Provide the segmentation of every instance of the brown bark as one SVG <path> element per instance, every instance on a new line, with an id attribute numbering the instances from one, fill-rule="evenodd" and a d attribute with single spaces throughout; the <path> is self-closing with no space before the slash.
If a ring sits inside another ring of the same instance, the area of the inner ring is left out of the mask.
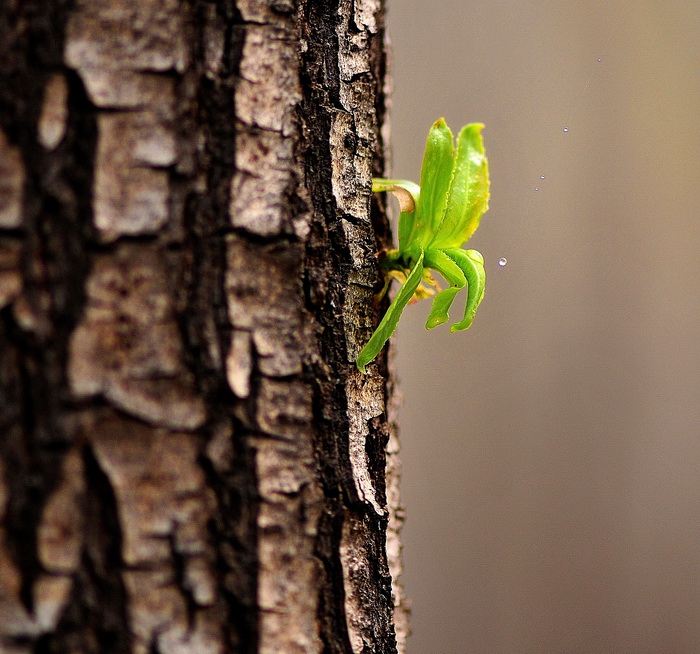
<path id="1" fill-rule="evenodd" d="M 396 576 L 399 571 L 397 469 L 391 388 L 385 358 L 361 376 L 352 363 L 373 327 L 377 248 L 388 240 L 387 222 L 377 207 L 370 217 L 370 179 L 385 167 L 385 56 L 382 0 L 286 0 L 222 2 L 163 0 L 11 1 L 0 3 L 0 433 L 0 651 L 23 653 L 402 652 L 407 620 Z"/>

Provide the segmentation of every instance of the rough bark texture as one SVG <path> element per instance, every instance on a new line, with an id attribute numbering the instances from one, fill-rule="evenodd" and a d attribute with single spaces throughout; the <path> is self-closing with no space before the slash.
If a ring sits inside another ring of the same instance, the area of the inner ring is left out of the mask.
<path id="1" fill-rule="evenodd" d="M 407 619 L 399 586 L 397 464 L 390 383 L 384 358 L 364 377 L 351 365 L 373 327 L 377 247 L 388 243 L 387 223 L 379 210 L 371 217 L 370 179 L 385 167 L 385 54 L 382 0 L 239 0 L 235 3 L 198 0 L 8 0 L 0 3 L 0 382 L 0 651 L 22 653 L 389 653 L 403 650 Z"/>

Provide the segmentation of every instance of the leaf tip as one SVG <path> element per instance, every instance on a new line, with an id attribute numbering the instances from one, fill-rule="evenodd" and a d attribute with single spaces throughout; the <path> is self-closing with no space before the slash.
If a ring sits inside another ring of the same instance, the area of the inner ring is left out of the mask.
<path id="1" fill-rule="evenodd" d="M 432 317 L 428 319 L 425 325 L 426 330 L 430 330 L 444 323 L 448 320 L 446 316 L 438 316 L 436 317 Z"/>
<path id="2" fill-rule="evenodd" d="M 367 364 L 369 363 L 368 361 L 364 361 L 362 356 L 360 355 L 357 359 L 355 363 L 357 370 L 361 373 L 365 375 L 368 374 L 366 368 Z"/>
<path id="3" fill-rule="evenodd" d="M 450 328 L 450 333 L 454 333 L 458 331 L 464 331 L 470 328 L 473 322 L 473 317 L 467 320 L 463 320 L 458 323 L 453 324 Z"/>

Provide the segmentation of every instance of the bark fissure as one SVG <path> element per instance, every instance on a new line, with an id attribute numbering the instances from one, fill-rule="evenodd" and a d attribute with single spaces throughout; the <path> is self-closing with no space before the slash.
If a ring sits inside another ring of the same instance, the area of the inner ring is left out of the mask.
<path id="1" fill-rule="evenodd" d="M 35 586 L 45 572 L 38 551 L 37 530 L 45 504 L 59 482 L 62 460 L 73 438 L 73 431 L 65 415 L 65 405 L 71 401 L 65 374 L 68 342 L 84 301 L 83 285 L 89 266 L 86 245 L 91 235 L 91 189 L 95 135 L 94 121 L 80 80 L 69 73 L 50 73 L 61 68 L 67 3 L 52 3 L 22 3 L 15 14 L 2 12 L 4 40 L 0 55 L 4 63 L 0 78 L 0 141 L 7 139 L 5 147 L 17 147 L 21 177 L 15 198 L 4 196 L 0 227 L 10 228 L 0 234 L 3 267 L 2 318 L 4 327 L 0 341 L 6 393 L 0 400 L 0 424 L 4 426 L 0 448 L 5 465 L 8 494 L 5 523 L 9 552 L 21 580 L 19 598 L 30 616 L 35 610 Z M 64 100 L 69 107 L 60 143 L 41 142 L 50 126 L 40 112 L 51 80 L 58 80 L 66 96 Z M 8 212 L 8 203 L 16 203 L 17 212 Z"/>
<path id="2" fill-rule="evenodd" d="M 309 2 L 300 24 L 308 26 L 304 38 L 312 43 L 303 55 L 302 84 L 307 93 L 300 111 L 305 119 L 306 177 L 314 209 L 307 248 L 307 300 L 319 323 L 321 331 L 319 347 L 321 355 L 308 372 L 315 388 L 316 444 L 319 472 L 324 491 L 325 505 L 315 548 L 316 554 L 322 562 L 324 574 L 322 582 L 319 615 L 324 651 L 330 653 L 349 653 L 353 651 L 348 632 L 345 605 L 346 598 L 340 550 L 346 503 L 357 500 L 345 441 L 336 436 L 348 432 L 347 407 L 344 390 L 344 378 L 333 380 L 332 370 L 342 373 L 347 367 L 348 354 L 345 346 L 345 326 L 341 312 L 348 275 L 348 253 L 343 231 L 337 228 L 336 218 L 338 211 L 328 173 L 332 168 L 332 158 L 330 150 L 331 118 L 330 108 L 339 106 L 339 78 L 337 33 L 338 3 Z M 311 39 L 309 26 L 314 29 L 318 38 Z"/>
<path id="3" fill-rule="evenodd" d="M 54 632 L 37 639 L 36 654 L 67 654 L 76 650 L 88 654 L 116 654 L 129 650 L 131 641 L 127 613 L 127 596 L 121 576 L 122 560 L 121 554 L 122 538 L 117 509 L 117 501 L 109 480 L 99 465 L 90 446 L 83 447 L 83 460 L 86 484 L 84 499 L 84 547 L 79 566 L 76 571 L 73 590 Z"/>
<path id="4" fill-rule="evenodd" d="M 207 398 L 209 417 L 205 430 L 207 446 L 198 459 L 216 499 L 216 509 L 208 526 L 212 542 L 228 544 L 217 549 L 215 564 L 221 598 L 226 616 L 223 640 L 228 650 L 243 654 L 257 652 L 257 543 L 255 526 L 257 507 L 254 455 L 245 436 L 246 430 L 232 408 L 236 402 L 227 382 L 224 363 L 229 355 L 232 332 L 226 300 L 227 236 L 232 230 L 228 214 L 231 184 L 235 169 L 235 91 L 245 37 L 242 17 L 234 2 L 192 2 L 192 8 L 197 34 L 193 59 L 196 63 L 196 113 L 194 123 L 203 135 L 204 147 L 197 152 L 199 169 L 206 171 L 205 192 L 190 192 L 185 211 L 185 264 L 182 269 L 185 278 L 181 317 L 188 355 L 201 393 Z"/>

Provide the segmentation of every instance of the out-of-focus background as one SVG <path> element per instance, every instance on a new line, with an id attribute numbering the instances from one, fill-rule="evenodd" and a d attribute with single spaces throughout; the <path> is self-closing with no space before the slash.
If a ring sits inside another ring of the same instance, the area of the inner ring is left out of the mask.
<path id="1" fill-rule="evenodd" d="M 465 122 L 482 121 L 492 177 L 492 206 L 469 245 L 485 254 L 488 279 L 485 299 L 470 331 L 451 335 L 446 326 L 425 332 L 429 302 L 407 308 L 399 328 L 397 354 L 402 392 L 403 499 L 407 509 L 404 581 L 414 606 L 409 654 L 698 654 L 700 641 L 700 1 L 683 1 L 389 0 L 389 27 L 394 50 L 393 176 L 417 180 L 425 137 L 430 124 L 442 114 L 456 131 Z"/>

